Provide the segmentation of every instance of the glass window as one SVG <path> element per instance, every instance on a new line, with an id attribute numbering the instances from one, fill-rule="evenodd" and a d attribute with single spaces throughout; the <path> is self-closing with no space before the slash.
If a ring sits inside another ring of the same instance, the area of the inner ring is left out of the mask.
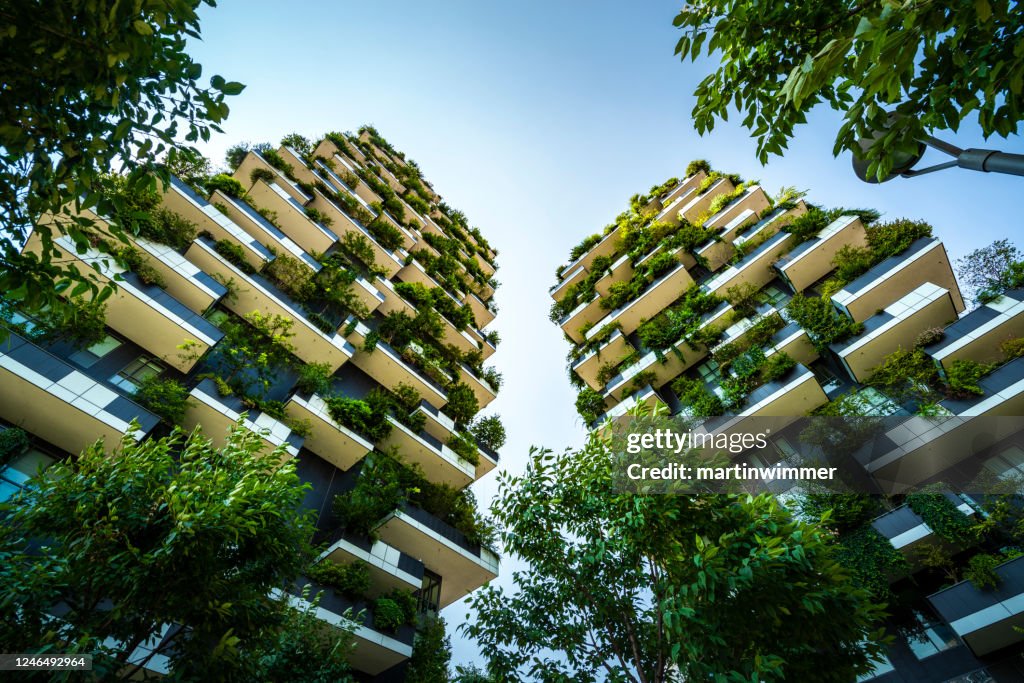
<path id="1" fill-rule="evenodd" d="M 439 611 L 441 588 L 441 577 L 428 570 L 425 570 L 421 589 L 419 595 L 419 610 L 435 614 Z"/>
<path id="2" fill-rule="evenodd" d="M 787 299 L 787 294 L 779 288 L 773 285 L 768 285 L 761 292 L 762 300 L 767 303 L 775 307 L 777 307 Z"/>
<path id="3" fill-rule="evenodd" d="M 50 456 L 36 449 L 31 449 L 22 455 L 15 458 L 6 466 L 0 469 L 0 502 L 6 501 L 28 485 L 29 480 L 41 470 L 50 466 L 56 460 Z"/>
<path id="4" fill-rule="evenodd" d="M 997 477 L 1004 480 L 1024 481 L 1024 448 L 1017 445 L 1011 445 L 984 463 L 983 467 Z"/>
<path id="5" fill-rule="evenodd" d="M 717 385 L 721 383 L 721 373 L 718 363 L 713 360 L 710 360 L 697 367 L 697 371 L 701 378 L 706 384 L 713 385 Z"/>
<path id="6" fill-rule="evenodd" d="M 162 365 L 147 356 L 143 355 L 128 364 L 110 380 L 114 384 L 130 392 L 134 393 L 146 379 L 160 374 L 163 370 Z"/>
<path id="7" fill-rule="evenodd" d="M 915 615 L 919 627 L 907 636 L 907 644 L 916 658 L 921 659 L 955 647 L 959 644 L 959 640 L 951 627 L 937 618 L 919 612 Z"/>
<path id="8" fill-rule="evenodd" d="M 111 335 L 107 335 L 103 340 L 84 349 L 77 351 L 70 356 L 71 360 L 85 367 L 89 367 L 116 349 L 121 345 L 121 341 Z"/>

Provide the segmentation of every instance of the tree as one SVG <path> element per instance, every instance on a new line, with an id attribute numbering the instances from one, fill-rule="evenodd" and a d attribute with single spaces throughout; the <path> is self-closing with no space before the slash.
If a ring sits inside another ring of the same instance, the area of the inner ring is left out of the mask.
<path id="1" fill-rule="evenodd" d="M 918 139 L 931 130 L 957 130 L 963 119 L 976 112 L 984 136 L 995 134 L 1005 137 L 1016 132 L 1024 113 L 1024 46 L 1020 8 L 1008 0 L 957 0 L 952 2 L 910 3 L 887 0 L 808 0 L 767 4 L 744 0 L 705 0 L 686 4 L 673 23 L 684 32 L 675 49 L 682 58 L 718 53 L 722 64 L 696 87 L 695 126 L 701 134 L 711 130 L 718 119 L 726 120 L 731 105 L 744 114 L 743 125 L 757 138 L 759 159 L 764 163 L 770 154 L 780 154 L 809 111 L 822 102 L 844 113 L 844 121 L 837 134 L 833 153 L 858 150 L 857 139 L 886 127 L 889 110 L 902 114 L 864 156 L 872 161 L 867 173 L 887 176 L 894 152 L 916 150 Z"/>
<path id="2" fill-rule="evenodd" d="M 244 86 L 213 75 L 208 88 L 199 84 L 203 69 L 185 53 L 186 37 L 199 38 L 198 8 L 213 0 L 141 0 L 129 3 L 106 0 L 56 0 L 42 3 L 29 0 L 15 0 L 0 7 L 0 122 L 0 221 L 0 290 L 32 311 L 64 306 L 61 294 L 77 297 L 87 293 L 101 301 L 113 291 L 109 285 L 100 286 L 95 273 L 79 271 L 61 259 L 52 239 L 63 233 L 82 251 L 107 231 L 80 213 L 86 209 L 108 217 L 119 214 L 117 201 L 103 195 L 101 177 L 116 167 L 127 173 L 132 188 L 156 188 L 160 180 L 167 181 L 167 171 L 156 163 L 165 153 L 189 151 L 191 142 L 208 139 L 228 113 L 225 96 L 239 94 Z M 34 230 L 41 236 L 41 249 L 29 254 L 19 253 L 28 233 Z M 112 236 L 123 240 L 125 229 L 115 221 L 111 228 Z"/>
<path id="3" fill-rule="evenodd" d="M 450 638 L 446 633 L 446 625 L 444 619 L 440 617 L 427 619 L 417 632 L 413 647 L 413 651 L 405 679 L 407 683 L 438 683 L 448 680 L 448 670 L 451 654 Z"/>
<path id="4" fill-rule="evenodd" d="M 313 555 L 308 543 L 313 530 L 311 514 L 299 508 L 308 486 L 300 485 L 293 461 L 283 461 L 283 449 L 262 456 L 263 439 L 238 425 L 219 449 L 197 430 L 187 436 L 176 429 L 170 436 L 136 443 L 131 433 L 110 453 L 101 441 L 87 448 L 79 457 L 59 463 L 38 475 L 33 485 L 9 504 L 0 539 L 0 649 L 15 652 L 63 651 L 95 654 L 97 670 L 120 675 L 135 647 L 162 633 L 163 625 L 187 625 L 170 631 L 158 650 L 168 655 L 174 675 L 185 680 L 209 680 L 208 672 L 217 671 L 220 680 L 272 680 L 247 674 L 256 659 L 288 657 L 274 648 L 302 651 L 324 650 L 322 642 L 294 643 L 298 635 L 283 629 L 298 618 L 269 596 L 272 590 L 290 584 L 305 568 Z M 56 608 L 64 612 L 60 621 L 49 618 Z"/>
<path id="5" fill-rule="evenodd" d="M 987 298 L 993 298 L 1004 291 L 1024 284 L 1024 254 L 1007 239 L 1000 239 L 985 247 L 979 248 L 956 260 L 955 264 L 958 281 L 962 288 L 965 299 L 983 300 Z"/>
<path id="6" fill-rule="evenodd" d="M 470 602 L 478 617 L 460 628 L 478 641 L 494 675 L 515 680 L 524 673 L 537 680 L 606 681 L 656 683 L 687 680 L 746 681 L 849 681 L 870 668 L 869 660 L 881 652 L 880 610 L 833 559 L 832 535 L 821 526 L 796 520 L 768 495 L 753 497 L 738 494 L 652 495 L 630 492 L 617 484 L 618 461 L 610 442 L 595 433 L 581 450 L 557 455 L 546 449 L 532 449 L 525 475 L 501 475 L 499 495 L 492 511 L 503 528 L 499 534 L 507 552 L 531 564 L 531 570 L 514 574 L 515 593 L 509 596 L 501 587 L 487 586 L 471 595 Z"/>

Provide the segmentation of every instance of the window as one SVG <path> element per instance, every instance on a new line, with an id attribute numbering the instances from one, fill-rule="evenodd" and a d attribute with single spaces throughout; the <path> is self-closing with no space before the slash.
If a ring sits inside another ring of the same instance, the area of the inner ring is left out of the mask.
<path id="1" fill-rule="evenodd" d="M 1024 481 L 1024 448 L 1018 445 L 1012 445 L 986 461 L 983 468 L 1002 480 L 1019 481 Z"/>
<path id="2" fill-rule="evenodd" d="M 421 589 L 419 593 L 419 608 L 421 612 L 428 612 L 432 614 L 437 614 L 440 608 L 441 584 L 441 577 L 438 575 L 428 570 L 424 570 L 424 575 Z"/>
<path id="3" fill-rule="evenodd" d="M 0 502 L 8 500 L 27 486 L 30 479 L 40 471 L 50 466 L 56 459 L 36 449 L 31 449 L 12 460 L 7 466 L 0 468 Z"/>
<path id="4" fill-rule="evenodd" d="M 788 299 L 788 295 L 781 289 L 773 285 L 767 285 L 761 292 L 762 301 L 769 304 L 774 307 L 778 308 Z"/>
<path id="5" fill-rule="evenodd" d="M 822 389 L 827 393 L 842 386 L 842 381 L 832 372 L 828 369 L 819 365 L 812 369 Z"/>
<path id="6" fill-rule="evenodd" d="M 697 367 L 697 371 L 704 383 L 715 386 L 720 384 L 722 379 L 720 369 L 718 363 L 713 360 L 709 360 Z"/>
<path id="7" fill-rule="evenodd" d="M 107 335 L 103 340 L 86 348 L 75 352 L 71 354 L 70 359 L 76 363 L 84 367 L 89 367 L 116 349 L 121 346 L 121 341 L 111 335 Z"/>
<path id="8" fill-rule="evenodd" d="M 957 646 L 959 641 L 952 627 L 933 616 L 927 615 L 918 611 L 915 615 L 918 627 L 915 631 L 907 635 L 907 643 L 914 656 L 919 660 Z"/>
<path id="9" fill-rule="evenodd" d="M 134 393 L 146 379 L 159 375 L 163 370 L 162 365 L 147 356 L 143 355 L 131 362 L 110 379 L 112 383 L 130 392 Z"/>
<path id="10" fill-rule="evenodd" d="M 230 314 L 223 310 L 215 308 L 209 311 L 204 317 L 215 326 L 219 328 L 223 322 L 231 317 Z"/>

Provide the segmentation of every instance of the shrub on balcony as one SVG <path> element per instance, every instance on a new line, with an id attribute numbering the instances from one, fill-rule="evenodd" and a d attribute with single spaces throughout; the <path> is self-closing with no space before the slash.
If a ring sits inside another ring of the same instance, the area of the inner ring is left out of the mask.
<path id="1" fill-rule="evenodd" d="M 313 271 L 293 256 L 275 251 L 275 257 L 264 266 L 263 275 L 273 282 L 280 290 L 297 302 L 307 302 L 313 294 Z"/>
<path id="2" fill-rule="evenodd" d="M 995 367 L 987 364 L 981 364 L 969 359 L 957 359 L 952 362 L 946 372 L 946 379 L 950 389 L 954 396 L 962 397 L 983 395 L 984 391 L 978 381 Z"/>
<path id="3" fill-rule="evenodd" d="M 374 604 L 374 617 L 373 622 L 375 630 L 386 632 L 394 632 L 397 628 L 405 623 L 405 616 L 402 609 L 393 599 L 382 597 L 376 600 Z"/>
<path id="4" fill-rule="evenodd" d="M 796 361 L 790 356 L 784 352 L 777 352 L 764 360 L 759 370 L 761 383 L 769 383 L 777 380 L 781 378 L 791 371 L 796 365 Z"/>
<path id="5" fill-rule="evenodd" d="M 492 451 L 496 452 L 502 448 L 506 441 L 506 431 L 498 414 L 476 418 L 470 425 L 469 429 L 473 436 L 479 444 Z"/>
<path id="6" fill-rule="evenodd" d="M 390 600 L 400 607 L 403 617 L 403 624 L 415 625 L 418 614 L 418 599 L 411 590 L 393 589 L 380 597 Z"/>
<path id="7" fill-rule="evenodd" d="M 299 391 L 310 394 L 317 394 L 324 396 L 330 391 L 331 387 L 332 374 L 328 363 L 309 363 L 301 365 L 299 369 L 299 375 L 296 386 Z"/>
<path id="8" fill-rule="evenodd" d="M 968 516 L 963 514 L 952 501 L 942 494 L 943 486 L 937 487 L 933 486 L 907 496 L 905 501 L 910 508 L 921 517 L 926 524 L 940 537 L 947 541 L 956 545 L 963 545 L 974 538 L 973 531 L 974 524 Z"/>
<path id="9" fill-rule="evenodd" d="M 445 413 L 459 425 L 469 425 L 480 409 L 480 405 L 472 389 L 462 382 L 457 382 L 447 389 L 448 401 L 444 409 Z"/>
<path id="10" fill-rule="evenodd" d="M 221 173 L 213 176 L 207 179 L 204 184 L 208 191 L 212 192 L 218 190 L 227 195 L 239 199 L 244 199 L 246 195 L 244 188 L 238 180 L 227 174 Z"/>
<path id="11" fill-rule="evenodd" d="M 945 336 L 945 332 L 943 328 L 939 327 L 932 327 L 921 331 L 917 336 L 913 344 L 914 348 L 923 348 L 941 341 Z"/>
<path id="12" fill-rule="evenodd" d="M 152 376 L 143 380 L 133 396 L 134 401 L 159 417 L 166 423 L 172 426 L 181 424 L 184 419 L 186 411 L 190 402 L 188 389 L 175 379 L 165 379 L 158 376 Z"/>
<path id="13" fill-rule="evenodd" d="M 597 420 L 605 411 L 605 402 L 602 394 L 588 387 L 584 387 L 579 393 L 576 399 L 575 405 L 578 413 L 583 419 L 586 424 L 590 424 Z"/>
<path id="14" fill-rule="evenodd" d="M 369 240 L 364 236 L 351 231 L 345 233 L 340 240 L 340 245 L 345 252 L 350 255 L 363 264 L 369 273 L 373 276 L 383 277 L 387 275 L 387 271 L 376 264 L 374 252 L 373 248 Z"/>
<path id="15" fill-rule="evenodd" d="M 0 468 L 10 462 L 16 457 L 29 448 L 29 439 L 27 433 L 22 429 L 15 427 L 8 427 L 0 431 Z"/>
<path id="16" fill-rule="evenodd" d="M 885 356 L 881 364 L 872 370 L 871 374 L 865 384 L 880 389 L 899 402 L 911 399 L 926 399 L 935 395 L 934 387 L 937 385 L 938 375 L 932 360 L 920 348 L 909 351 L 901 348 Z"/>
<path id="17" fill-rule="evenodd" d="M 460 457 L 474 466 L 480 465 L 480 459 L 475 440 L 471 433 L 460 432 L 452 434 L 446 445 L 450 448 Z"/>
<path id="18" fill-rule="evenodd" d="M 691 415 L 697 418 L 704 418 L 723 415 L 725 411 L 725 407 L 717 395 L 708 390 L 701 381 L 682 375 L 670 385 L 681 402 L 688 407 Z"/>
<path id="19" fill-rule="evenodd" d="M 1024 337 L 1006 339 L 999 345 L 1002 352 L 1007 359 L 1015 359 L 1024 356 Z"/>
<path id="20" fill-rule="evenodd" d="M 855 322 L 836 311 L 830 300 L 817 297 L 812 297 L 796 294 L 790 301 L 786 308 L 792 319 L 808 332 L 817 349 L 824 352 L 830 344 L 840 342 L 863 331 L 863 324 Z"/>
<path id="21" fill-rule="evenodd" d="M 295 334 L 291 332 L 293 323 L 292 319 L 276 315 L 266 315 L 254 310 L 242 319 L 231 317 L 221 323 L 221 330 L 226 334 L 216 348 L 216 357 L 224 381 L 237 393 L 248 398 L 263 399 L 270 388 L 277 379 L 280 367 L 291 367 L 294 361 L 292 354 L 294 348 L 289 340 Z"/>
<path id="22" fill-rule="evenodd" d="M 266 183 L 270 183 L 275 179 L 275 174 L 268 169 L 261 167 L 255 167 L 250 173 L 249 179 L 251 185 L 255 185 L 258 181 L 262 181 Z M 211 188 L 211 190 L 217 188 Z"/>
<path id="23" fill-rule="evenodd" d="M 148 256 L 142 253 L 140 249 L 130 246 L 125 246 L 115 250 L 117 259 L 138 276 L 139 280 L 148 285 L 153 285 L 166 289 L 166 283 L 160 272 L 153 267 Z"/>
<path id="24" fill-rule="evenodd" d="M 707 174 L 711 174 L 712 170 L 709 162 L 703 159 L 696 159 L 689 162 L 685 171 L 685 176 L 689 177 L 700 171 L 702 171 Z"/>
<path id="25" fill-rule="evenodd" d="M 382 246 L 389 251 L 395 251 L 404 245 L 404 235 L 400 230 L 383 217 L 383 214 L 380 214 L 364 225 L 367 229 Z"/>
<path id="26" fill-rule="evenodd" d="M 311 207 L 306 207 L 304 210 L 305 215 L 311 220 L 324 226 L 329 227 L 333 226 L 333 219 L 318 209 Z"/>
<path id="27" fill-rule="evenodd" d="M 1002 562 L 1001 558 L 985 553 L 979 553 L 970 558 L 968 565 L 964 572 L 964 578 L 969 581 L 979 590 L 987 590 L 996 588 L 1002 580 L 995 570 Z"/>
<path id="28" fill-rule="evenodd" d="M 214 242 L 214 250 L 223 257 L 230 263 L 246 274 L 254 274 L 257 270 L 245 259 L 245 253 L 241 246 L 227 239 L 221 239 Z"/>
<path id="29" fill-rule="evenodd" d="M 290 179 L 295 180 L 294 167 L 289 163 L 275 150 L 267 146 L 257 150 L 265 161 L 275 168 L 279 170 L 283 173 Z"/>
<path id="30" fill-rule="evenodd" d="M 872 226 L 866 231 L 868 245 L 875 256 L 877 262 L 889 257 L 902 253 L 914 242 L 919 239 L 932 236 L 932 228 L 928 223 L 903 219 L 897 220 Z"/>
<path id="31" fill-rule="evenodd" d="M 370 441 L 375 443 L 387 437 L 393 429 L 392 424 L 385 419 L 389 413 L 387 400 L 373 396 L 368 396 L 366 400 L 356 399 L 343 396 L 329 396 L 325 399 L 328 409 L 328 413 L 335 422 L 365 437 Z"/>
<path id="32" fill-rule="evenodd" d="M 585 238 L 578 244 L 571 249 L 569 259 L 571 261 L 576 261 L 602 240 L 602 236 L 598 234 L 594 234 Z"/>
<path id="33" fill-rule="evenodd" d="M 359 560 L 348 563 L 338 563 L 325 559 L 312 564 L 306 571 L 307 576 L 318 583 L 334 588 L 343 594 L 353 599 L 361 599 L 371 587 L 371 578 L 368 564 Z"/>
<path id="34" fill-rule="evenodd" d="M 837 250 L 831 263 L 835 268 L 834 276 L 844 284 L 850 282 L 869 270 L 877 260 L 873 256 L 873 252 L 870 248 L 851 245 L 844 245 Z M 842 287 L 836 287 L 836 291 Z"/>

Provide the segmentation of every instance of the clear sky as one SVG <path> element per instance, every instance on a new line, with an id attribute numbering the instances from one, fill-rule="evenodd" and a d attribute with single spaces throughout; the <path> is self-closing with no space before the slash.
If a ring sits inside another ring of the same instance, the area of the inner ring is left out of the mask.
<path id="1" fill-rule="evenodd" d="M 500 412 L 510 435 L 502 454 L 501 469 L 520 472 L 531 444 L 559 449 L 581 443 L 584 435 L 563 366 L 568 346 L 547 317 L 554 271 L 581 238 L 602 228 L 627 206 L 628 197 L 672 176 L 681 176 L 688 160 L 706 157 L 715 168 L 761 181 L 770 194 L 791 185 L 810 190 L 808 200 L 828 206 L 875 207 L 887 218 L 908 217 L 931 221 L 953 258 L 1002 237 L 1018 239 L 1024 179 L 954 170 L 911 180 L 898 179 L 881 186 L 864 184 L 853 176 L 848 155 L 835 160 L 830 153 L 840 116 L 830 110 L 816 110 L 786 154 L 762 168 L 754 154 L 755 144 L 736 123 L 722 125 L 703 139 L 694 132 L 690 117 L 694 86 L 711 70 L 710 62 L 682 63 L 672 54 L 678 34 L 672 23 L 679 1 L 548 0 L 415 2 L 406 0 L 320 1 L 221 0 L 219 7 L 202 11 L 202 40 L 189 49 L 210 76 L 216 73 L 248 85 L 242 96 L 230 98 L 231 114 L 223 130 L 203 151 L 217 162 L 235 141 L 276 141 L 292 131 L 311 136 L 372 122 L 389 141 L 419 163 L 427 178 L 452 206 L 462 209 L 499 251 L 498 329 L 504 341 L 492 360 L 505 375 L 505 388 L 486 412 Z M 445 611 L 454 647 L 453 664 L 475 658 L 475 648 L 455 632 L 468 610 L 460 602 Z M 946 137 L 962 147 L 987 145 L 970 125 Z M 497 490 L 494 472 L 473 487 L 485 505 Z M 1023 152 L 1020 139 L 991 139 L 988 147 Z M 514 566 L 506 560 L 500 582 L 508 583 Z"/>

